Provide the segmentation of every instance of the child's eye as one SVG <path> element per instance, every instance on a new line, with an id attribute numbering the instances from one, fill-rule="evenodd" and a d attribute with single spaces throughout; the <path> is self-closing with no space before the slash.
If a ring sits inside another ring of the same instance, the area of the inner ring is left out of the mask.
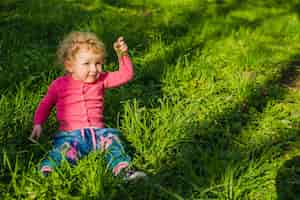
<path id="1" fill-rule="evenodd" d="M 87 62 L 85 63 L 83 64 L 85 65 L 89 65 L 89 63 Z"/>
<path id="2" fill-rule="evenodd" d="M 97 62 L 96 65 L 101 65 L 101 63 L 99 62 Z"/>

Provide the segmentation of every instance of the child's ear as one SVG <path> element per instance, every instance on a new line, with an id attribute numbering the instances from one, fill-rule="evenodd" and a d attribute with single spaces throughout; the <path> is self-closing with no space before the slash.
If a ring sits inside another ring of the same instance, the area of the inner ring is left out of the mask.
<path id="1" fill-rule="evenodd" d="M 68 59 L 64 61 L 64 65 L 66 70 L 71 73 L 73 71 L 72 64 L 70 59 Z"/>

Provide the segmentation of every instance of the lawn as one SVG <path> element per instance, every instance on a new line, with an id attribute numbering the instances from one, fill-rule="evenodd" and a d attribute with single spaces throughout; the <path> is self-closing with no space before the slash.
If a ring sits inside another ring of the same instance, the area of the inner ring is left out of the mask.
<path id="1" fill-rule="evenodd" d="M 0 0 L 0 130 L 0 199 L 169 199 L 272 200 L 300 200 L 300 58 L 300 3 L 296 0 L 267 0 L 246 1 L 234 0 L 159 0 L 59 0 Z M 104 70 L 112 71 L 118 68 L 112 46 L 116 38 L 122 35 L 128 43 L 135 70 L 135 79 L 122 87 L 106 91 L 105 102 L 105 120 L 107 127 L 115 127 L 123 132 L 123 139 L 135 167 L 146 172 L 150 178 L 146 181 L 137 183 L 127 183 L 112 175 L 98 151 L 83 159 L 73 168 L 66 162 L 47 178 L 40 175 L 37 165 L 51 148 L 51 137 L 57 129 L 54 109 L 44 128 L 43 136 L 37 144 L 31 143 L 27 138 L 31 134 L 33 114 L 51 81 L 64 73 L 61 66 L 56 62 L 56 49 L 61 39 L 72 30 L 93 31 L 106 43 L 108 55 Z"/>

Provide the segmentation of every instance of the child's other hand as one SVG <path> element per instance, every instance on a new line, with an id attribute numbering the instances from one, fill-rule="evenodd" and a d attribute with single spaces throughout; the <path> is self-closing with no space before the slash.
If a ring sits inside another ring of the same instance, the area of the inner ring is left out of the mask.
<path id="1" fill-rule="evenodd" d="M 118 38 L 116 42 L 114 42 L 113 46 L 118 56 L 127 55 L 128 51 L 128 47 L 124 40 L 124 39 L 122 36 Z"/>
<path id="2" fill-rule="evenodd" d="M 42 132 L 42 126 L 39 124 L 37 124 L 33 126 L 32 134 L 31 135 L 28 139 L 31 141 L 36 142 L 36 140 L 38 140 Z"/>

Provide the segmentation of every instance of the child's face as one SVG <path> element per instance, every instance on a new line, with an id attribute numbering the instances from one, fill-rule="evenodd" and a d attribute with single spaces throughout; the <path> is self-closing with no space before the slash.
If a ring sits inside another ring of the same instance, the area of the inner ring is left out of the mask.
<path id="1" fill-rule="evenodd" d="M 71 75 L 73 79 L 82 81 L 87 83 L 91 83 L 97 80 L 102 70 L 102 64 L 103 60 L 101 55 L 94 53 L 93 51 L 86 48 L 81 48 L 75 55 L 74 57 L 65 62 L 65 66 L 67 70 Z"/>

